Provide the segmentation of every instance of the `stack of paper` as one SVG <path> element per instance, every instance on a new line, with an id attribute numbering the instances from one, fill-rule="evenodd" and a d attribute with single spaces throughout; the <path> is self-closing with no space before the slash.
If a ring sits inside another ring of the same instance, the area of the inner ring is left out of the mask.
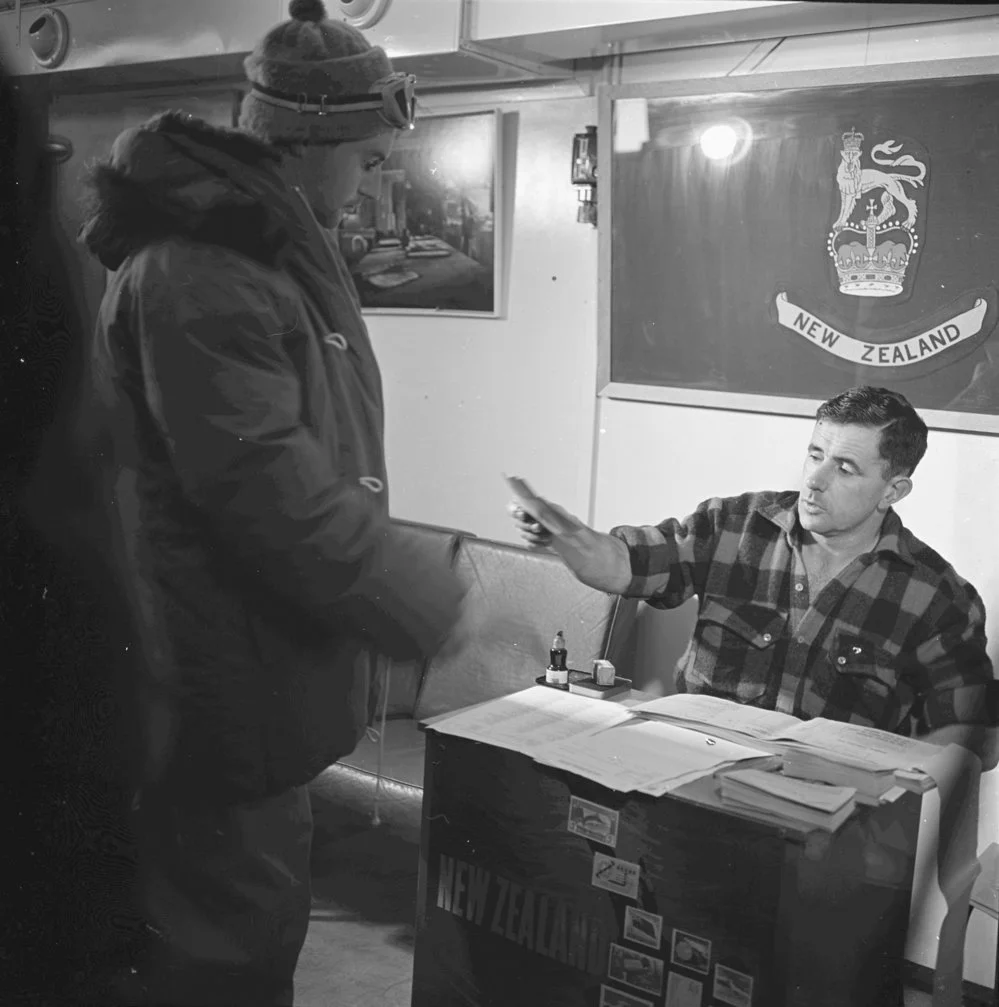
<path id="1" fill-rule="evenodd" d="M 817 718 L 797 725 L 770 737 L 781 748 L 785 775 L 856 788 L 861 803 L 877 803 L 892 799 L 900 788 L 923 792 L 934 785 L 926 772 L 944 749 L 939 746 L 865 726 Z"/>
<path id="2" fill-rule="evenodd" d="M 758 747 L 782 755 L 785 775 L 856 788 L 861 802 L 876 803 L 896 797 L 905 789 L 923 792 L 935 786 L 927 770 L 942 753 L 942 747 L 868 727 L 818 718 L 806 722 L 782 713 L 744 705 L 722 698 L 693 694 L 680 694 L 637 705 L 631 709 L 635 715 L 681 725 L 692 730 Z"/>
<path id="3" fill-rule="evenodd" d="M 806 825 L 832 832 L 839 828 L 856 809 L 856 792 L 853 788 L 833 786 L 824 783 L 808 782 L 757 769 L 735 769 L 719 774 L 719 790 L 722 803 L 756 813 L 762 811 L 770 818 L 794 825 Z"/>
<path id="4" fill-rule="evenodd" d="M 582 775 L 618 791 L 637 790 L 657 797 L 721 767 L 750 760 L 766 760 L 759 767 L 783 764 L 785 775 L 850 787 L 857 791 L 857 800 L 870 803 L 893 799 L 902 792 L 899 788 L 924 790 L 933 785 L 927 770 L 944 751 L 941 747 L 870 728 L 818 718 L 808 721 L 710 696 L 676 694 L 629 708 L 538 686 L 435 720 L 433 730 L 517 751 L 543 763 Z"/>
<path id="5" fill-rule="evenodd" d="M 620 791 L 637 791 L 659 797 L 692 781 L 711 774 L 722 766 L 749 760 L 758 760 L 757 765 L 774 765 L 777 761 L 765 751 L 725 740 L 709 738 L 675 725 L 636 718 L 584 738 L 578 737 L 540 747 L 532 752 L 536 761 L 589 778 L 609 788 Z"/>

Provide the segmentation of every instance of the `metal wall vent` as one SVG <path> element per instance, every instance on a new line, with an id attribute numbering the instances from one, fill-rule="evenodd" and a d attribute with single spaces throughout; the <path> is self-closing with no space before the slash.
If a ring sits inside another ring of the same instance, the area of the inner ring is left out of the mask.
<path id="1" fill-rule="evenodd" d="M 393 0 L 336 0 L 337 6 L 346 22 L 359 29 L 369 29 L 375 26 L 383 19 Z"/>
<path id="2" fill-rule="evenodd" d="M 65 59 L 69 48 L 70 34 L 69 25 L 66 17 L 60 10 L 46 9 L 34 16 L 28 25 L 26 35 L 28 45 L 37 64 L 45 69 L 52 69 L 59 66 Z"/>

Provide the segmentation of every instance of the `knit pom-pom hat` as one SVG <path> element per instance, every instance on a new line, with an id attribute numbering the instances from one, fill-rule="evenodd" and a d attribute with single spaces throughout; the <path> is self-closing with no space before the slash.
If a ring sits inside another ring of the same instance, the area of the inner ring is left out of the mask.
<path id="1" fill-rule="evenodd" d="M 371 46 L 360 32 L 344 22 L 327 19 L 323 0 L 292 0 L 289 6 L 290 19 L 270 30 L 243 63 L 251 89 L 243 100 L 238 128 L 265 141 L 315 143 L 359 140 L 375 135 L 387 127 L 383 119 L 373 109 L 358 109 L 325 115 L 289 107 L 300 100 L 310 104 L 322 102 L 335 108 L 338 100 L 363 96 L 375 90 L 374 85 L 392 73 L 391 62 L 382 48 Z"/>

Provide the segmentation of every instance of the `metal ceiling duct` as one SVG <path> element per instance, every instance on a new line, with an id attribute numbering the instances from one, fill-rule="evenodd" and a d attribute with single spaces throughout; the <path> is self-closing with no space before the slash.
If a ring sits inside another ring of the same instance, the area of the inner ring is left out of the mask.
<path id="1" fill-rule="evenodd" d="M 771 0 L 469 0 L 468 37 L 476 52 L 571 71 L 601 58 L 715 44 L 985 17 L 999 13 L 999 5 L 958 4 L 795 2 Z"/>
<path id="2" fill-rule="evenodd" d="M 0 0 L 0 47 L 12 75 L 45 79 L 53 92 L 148 84 L 175 84 L 187 81 L 241 79 L 243 59 L 264 32 L 288 17 L 286 0 L 11 0 Z M 424 86 L 474 86 L 535 79 L 555 72 L 510 56 L 490 57 L 462 50 L 464 0 L 326 0 L 329 13 L 361 28 L 372 43 L 383 46 L 399 69 L 416 74 Z"/>

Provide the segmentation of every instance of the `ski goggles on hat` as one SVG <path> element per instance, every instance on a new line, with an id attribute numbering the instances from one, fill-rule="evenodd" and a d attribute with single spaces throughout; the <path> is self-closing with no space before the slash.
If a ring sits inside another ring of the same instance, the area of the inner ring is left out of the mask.
<path id="1" fill-rule="evenodd" d="M 268 88 L 256 83 L 252 83 L 252 88 L 264 102 L 291 109 L 303 114 L 313 114 L 323 116 L 374 110 L 388 126 L 398 129 L 410 129 L 414 127 L 416 103 L 415 90 L 415 76 L 403 73 L 394 73 L 375 83 L 371 92 L 364 95 L 341 97 L 329 102 L 327 95 L 292 94 Z"/>

